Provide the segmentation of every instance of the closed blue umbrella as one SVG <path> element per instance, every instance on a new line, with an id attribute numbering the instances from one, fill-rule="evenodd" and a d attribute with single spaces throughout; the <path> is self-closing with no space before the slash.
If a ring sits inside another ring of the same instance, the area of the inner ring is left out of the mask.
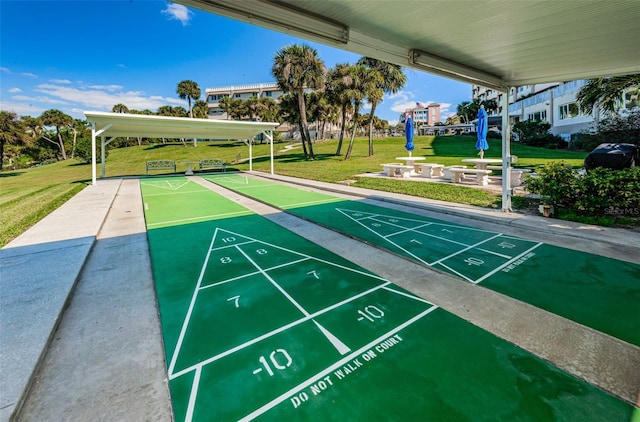
<path id="1" fill-rule="evenodd" d="M 406 140 L 405 149 L 409 152 L 409 156 L 411 156 L 411 152 L 414 150 L 415 146 L 413 142 L 414 136 L 414 129 L 413 122 L 410 116 L 406 116 L 405 127 L 405 134 Z"/>
<path id="2" fill-rule="evenodd" d="M 484 151 L 489 149 L 487 141 L 487 134 L 488 126 L 487 122 L 488 118 L 484 106 L 481 106 L 478 112 L 477 135 L 476 149 L 480 151 L 480 158 L 484 158 Z"/>

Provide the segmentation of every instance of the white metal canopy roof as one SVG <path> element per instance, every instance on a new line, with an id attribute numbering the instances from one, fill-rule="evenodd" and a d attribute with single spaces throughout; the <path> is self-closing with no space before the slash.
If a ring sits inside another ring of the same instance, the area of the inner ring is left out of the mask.
<path id="1" fill-rule="evenodd" d="M 636 73 L 640 73 L 640 1 L 636 0 L 473 0 L 368 0 L 175 0 L 182 4 L 326 44 L 359 54 L 503 91 L 508 87 L 545 82 L 558 82 L 578 79 Z"/>
<path id="2" fill-rule="evenodd" d="M 255 136 L 264 132 L 273 130 L 280 124 L 273 122 L 255 122 L 220 120 L 198 119 L 151 115 L 131 114 L 91 111 L 85 111 L 84 114 L 88 122 L 95 124 L 96 131 L 104 131 L 99 135 L 107 137 L 126 137 L 212 139 L 251 139 Z"/>
<path id="3" fill-rule="evenodd" d="M 96 184 L 96 137 L 101 136 L 101 149 L 102 177 L 104 177 L 105 170 L 104 153 L 105 147 L 110 141 L 106 142 L 105 138 L 130 137 L 163 138 L 231 139 L 250 140 L 258 134 L 265 133 L 270 142 L 271 148 L 271 170 L 273 174 L 273 139 L 272 132 L 280 124 L 275 122 L 255 122 L 200 119 L 147 115 L 91 111 L 85 111 L 84 114 L 88 122 L 92 124 L 92 183 Z M 249 149 L 250 169 L 252 169 L 252 160 L 251 143 L 248 141 Z"/>

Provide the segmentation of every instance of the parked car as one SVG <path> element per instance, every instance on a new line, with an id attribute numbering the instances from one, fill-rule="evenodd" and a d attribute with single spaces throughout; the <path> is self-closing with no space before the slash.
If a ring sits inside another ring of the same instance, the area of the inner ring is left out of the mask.
<path id="1" fill-rule="evenodd" d="M 632 168 L 640 162 L 639 149 L 637 145 L 626 143 L 604 143 L 599 145 L 587 155 L 584 162 L 586 171 L 599 167 L 602 167 L 619 170 L 625 168 Z"/>

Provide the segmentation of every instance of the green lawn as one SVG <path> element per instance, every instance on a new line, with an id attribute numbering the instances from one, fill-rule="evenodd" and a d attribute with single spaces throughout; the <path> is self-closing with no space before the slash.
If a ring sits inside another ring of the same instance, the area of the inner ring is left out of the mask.
<path id="1" fill-rule="evenodd" d="M 91 166 L 74 160 L 68 160 L 24 170 L 5 170 L 0 173 L 0 247 L 4 245 L 63 203 L 91 181 Z M 355 175 L 381 171 L 380 163 L 397 161 L 394 157 L 406 155 L 404 137 L 378 139 L 374 141 L 374 156 L 368 157 L 368 140 L 356 139 L 350 161 L 343 160 L 349 141 L 343 141 L 342 156 L 336 156 L 337 140 L 320 141 L 314 144 L 315 161 L 305 160 L 301 147 L 285 150 L 289 143 L 279 143 L 275 145 L 275 172 L 279 174 L 329 182 L 335 182 L 355 179 Z M 106 164 L 106 177 L 145 175 L 145 161 L 160 159 L 171 159 L 178 162 L 178 172 L 184 172 L 187 164 L 179 162 L 209 158 L 220 158 L 228 163 L 241 162 L 228 167 L 232 169 L 248 170 L 248 148 L 243 142 L 200 142 L 197 148 L 189 144 L 162 144 L 135 146 L 110 150 Z M 499 198 L 495 195 L 476 189 L 442 184 L 408 183 L 392 180 L 371 180 L 363 177 L 356 185 L 381 190 L 489 207 L 498 204 Z M 446 165 L 461 164 L 461 159 L 476 156 L 475 138 L 466 136 L 451 136 L 441 137 L 426 136 L 416 137 L 413 155 L 433 157 L 433 161 Z M 586 153 L 541 149 L 512 144 L 512 153 L 520 158 L 515 166 L 534 168 L 552 161 L 561 161 L 574 166 L 582 166 Z M 253 145 L 254 170 L 269 172 L 270 168 L 268 144 Z M 501 157 L 500 140 L 490 139 L 486 157 Z M 98 177 L 101 170 L 98 162 Z"/>

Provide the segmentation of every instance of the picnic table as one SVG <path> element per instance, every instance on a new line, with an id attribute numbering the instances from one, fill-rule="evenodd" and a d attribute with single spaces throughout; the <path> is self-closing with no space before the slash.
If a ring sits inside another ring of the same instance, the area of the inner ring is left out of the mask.
<path id="1" fill-rule="evenodd" d="M 468 159 L 463 159 L 460 161 L 467 163 L 471 163 L 475 164 L 476 169 L 481 170 L 487 170 L 488 165 L 493 164 L 502 163 L 503 161 L 502 159 L 476 158 L 470 158 Z"/>

